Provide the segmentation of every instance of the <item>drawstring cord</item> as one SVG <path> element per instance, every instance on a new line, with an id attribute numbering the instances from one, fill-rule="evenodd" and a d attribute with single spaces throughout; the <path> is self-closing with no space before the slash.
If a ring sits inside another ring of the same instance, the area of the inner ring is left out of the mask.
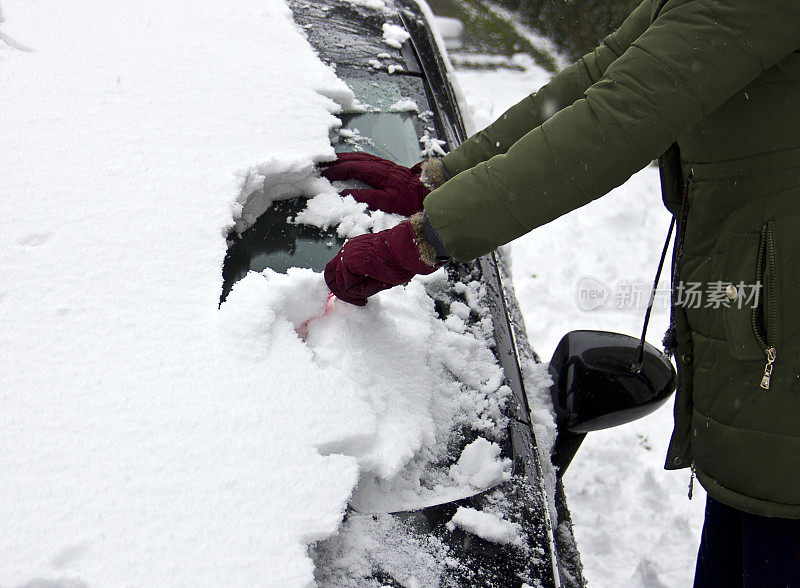
<path id="1" fill-rule="evenodd" d="M 640 341 L 637 347 L 637 358 L 631 366 L 631 371 L 635 373 L 641 372 L 643 361 L 645 338 L 655 298 L 656 291 L 667 253 L 676 221 L 673 215 L 669 228 L 667 237 L 663 248 L 658 267 L 651 290 L 650 296 L 644 319 L 643 327 Z"/>
<path id="2" fill-rule="evenodd" d="M 693 176 L 693 170 L 685 181 L 682 196 L 681 211 L 677 223 L 678 227 L 676 238 L 675 251 L 672 276 L 670 314 L 670 320 L 669 327 L 663 341 L 665 355 L 670 358 L 676 349 L 677 343 L 675 324 L 675 308 L 678 302 L 677 297 L 677 287 L 685 235 L 686 220 L 688 212 L 688 196 Z M 644 356 L 644 348 L 647 329 L 649 324 L 658 284 L 676 222 L 676 218 L 673 214 L 651 290 L 650 296 L 644 319 L 641 337 L 637 349 L 636 359 L 631 366 L 631 371 L 636 374 L 641 372 Z"/>
<path id="3" fill-rule="evenodd" d="M 687 216 L 688 212 L 688 198 L 694 173 L 692 169 L 689 175 L 685 181 L 683 191 L 680 217 L 678 223 L 678 229 L 676 237 L 674 261 L 673 266 L 671 293 L 670 318 L 669 327 L 663 339 L 664 352 L 667 357 L 671 357 L 674 353 L 677 347 L 676 312 L 676 308 L 680 301 L 678 299 L 679 283 L 681 264 L 684 251 L 684 246 Z"/>

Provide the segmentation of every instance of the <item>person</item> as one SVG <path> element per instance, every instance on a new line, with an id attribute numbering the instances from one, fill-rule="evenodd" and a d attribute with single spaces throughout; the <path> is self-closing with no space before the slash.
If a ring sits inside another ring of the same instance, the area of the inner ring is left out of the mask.
<path id="1" fill-rule="evenodd" d="M 365 305 L 370 295 L 436 269 L 448 260 L 469 261 L 609 192 L 654 159 L 659 158 L 663 200 L 679 224 L 673 254 L 673 296 L 671 330 L 664 343 L 676 359 L 679 381 L 674 410 L 675 424 L 665 464 L 667 470 L 690 467 L 709 494 L 694 586 L 800 586 L 800 321 L 795 313 L 800 306 L 800 3 L 795 0 L 645 0 L 602 45 L 560 73 L 449 154 L 408 169 L 362 154 L 341 155 L 322 172 L 331 179 L 358 177 L 374 187 L 354 195 L 374 207 L 406 211 L 410 218 L 391 229 L 350 239 L 324 269 L 331 292 L 346 302 Z M 683 293 L 690 284 L 702 285 L 708 299 L 692 303 Z"/>

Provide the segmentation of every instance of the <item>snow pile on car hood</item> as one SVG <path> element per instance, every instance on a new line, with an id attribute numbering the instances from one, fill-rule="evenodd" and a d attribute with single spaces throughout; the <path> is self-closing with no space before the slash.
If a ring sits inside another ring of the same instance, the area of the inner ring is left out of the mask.
<path id="1" fill-rule="evenodd" d="M 263 390 L 264 398 L 286 397 L 315 402 L 326 409 L 312 413 L 305 423 L 309 438 L 324 454 L 351 455 L 358 463 L 361 480 L 352 502 L 357 509 L 368 512 L 396 511 L 467 496 L 507 479 L 511 463 L 499 458 L 499 448 L 482 438 L 461 468 L 436 473 L 430 464 L 447 458 L 448 444 L 455 428 L 462 425 L 495 439 L 503 435 L 506 422 L 500 410 L 511 391 L 503 384 L 503 373 L 487 345 L 491 321 L 481 322 L 470 328 L 455 313 L 446 321 L 438 320 L 430 291 L 446 288 L 446 277 L 443 271 L 373 297 L 363 309 L 337 300 L 330 311 L 323 314 L 328 291 L 320 274 L 307 269 L 292 268 L 284 275 L 268 269 L 260 274 L 252 272 L 236 284 L 221 309 L 221 331 L 228 347 L 245 356 L 258 357 L 267 370 L 298 374 L 296 383 L 271 382 Z M 304 342 L 298 335 L 301 325 L 308 325 Z M 471 283 L 473 289 L 483 288 L 478 282 Z M 464 305 L 459 301 L 452 301 L 451 306 Z"/>

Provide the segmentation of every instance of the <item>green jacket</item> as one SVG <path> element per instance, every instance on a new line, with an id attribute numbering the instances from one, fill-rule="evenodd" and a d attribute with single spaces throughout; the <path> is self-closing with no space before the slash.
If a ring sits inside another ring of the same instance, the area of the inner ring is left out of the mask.
<path id="1" fill-rule="evenodd" d="M 676 396 L 675 427 L 665 467 L 672 469 L 695 465 L 698 478 L 712 497 L 738 509 L 766 516 L 800 518 L 800 316 L 793 314 L 800 306 L 800 52 L 800 1 L 794 0 L 645 0 L 603 45 L 563 71 L 537 93 L 526 98 L 442 160 L 453 178 L 425 198 L 426 213 L 449 251 L 460 261 L 475 258 L 610 191 L 677 143 L 678 149 L 661 158 L 664 201 L 673 213 L 679 212 L 683 182 L 690 175 L 685 243 L 680 276 L 683 285 L 701 284 L 704 292 L 714 289 L 723 296 L 685 304 L 677 309 L 679 390 Z M 776 353 L 769 390 L 761 387 L 770 347 Z M 757 282 L 763 284 L 756 309 L 749 299 Z"/>

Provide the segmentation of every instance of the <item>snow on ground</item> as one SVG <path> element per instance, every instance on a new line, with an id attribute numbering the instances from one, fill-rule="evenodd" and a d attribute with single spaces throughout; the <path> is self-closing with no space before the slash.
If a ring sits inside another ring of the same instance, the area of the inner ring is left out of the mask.
<path id="1" fill-rule="evenodd" d="M 661 204 L 657 169 L 650 167 L 633 176 L 628 182 L 610 194 L 527 235 L 510 244 L 514 284 L 532 345 L 546 362 L 563 334 L 574 329 L 612 330 L 638 336 L 649 291 L 668 226 L 670 216 Z M 688 470 L 669 472 L 662 469 L 672 424 L 672 400 L 648 417 L 621 427 L 588 435 L 565 477 L 566 491 L 587 580 L 591 586 L 691 586 L 706 494 L 695 483 L 695 498 L 687 500 Z M 519 100 L 545 83 L 550 75 L 525 59 L 515 58 L 514 64 L 527 63 L 525 70 L 460 70 L 456 73 L 474 121 L 472 132 L 484 127 Z M 668 323 L 668 276 L 663 276 L 647 339 L 658 347 Z M 592 302 L 591 294 L 600 295 L 601 305 Z"/>

